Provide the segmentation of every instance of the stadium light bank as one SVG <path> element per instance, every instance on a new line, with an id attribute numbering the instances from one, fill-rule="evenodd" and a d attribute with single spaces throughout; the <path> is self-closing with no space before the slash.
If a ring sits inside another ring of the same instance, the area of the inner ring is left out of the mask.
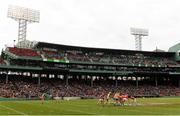
<path id="1" fill-rule="evenodd" d="M 27 8 L 17 6 L 9 5 L 8 10 L 8 12 L 7 17 L 10 18 L 14 19 L 14 20 L 18 21 L 19 25 L 18 32 L 18 43 L 20 43 L 18 47 L 23 47 L 25 43 L 26 37 L 27 23 L 39 23 L 40 17 L 40 12 L 37 10 L 35 10 Z"/>
<path id="2" fill-rule="evenodd" d="M 130 28 L 131 35 L 134 35 L 135 37 L 135 46 L 136 50 L 142 51 L 142 37 L 144 36 L 148 36 L 148 29 L 134 28 Z"/>

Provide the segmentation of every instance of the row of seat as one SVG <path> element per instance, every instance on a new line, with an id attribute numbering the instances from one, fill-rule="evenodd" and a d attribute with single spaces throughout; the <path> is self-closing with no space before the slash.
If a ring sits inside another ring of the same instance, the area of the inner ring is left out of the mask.
<path id="1" fill-rule="evenodd" d="M 5 62 L 1 57 L 0 55 L 0 64 L 7 64 Z"/>
<path id="2" fill-rule="evenodd" d="M 162 65 L 160 66 L 167 65 L 178 65 L 178 63 L 170 57 L 165 58 L 163 57 L 144 56 L 143 54 L 139 55 L 111 55 L 113 54 L 109 55 L 104 53 L 102 54 L 96 54 L 96 52 L 86 53 L 70 51 L 69 52 L 63 51 L 42 50 L 38 50 L 22 48 L 10 47 L 8 48 L 10 52 L 19 56 L 34 57 L 44 58 L 51 59 L 63 60 L 68 59 L 69 61 L 73 61 L 92 62 L 106 63 L 123 64 L 130 64 L 130 65 L 134 64 L 153 65 Z"/>
<path id="3" fill-rule="evenodd" d="M 43 49 L 40 53 L 44 55 L 45 58 L 53 59 L 64 60 L 64 54 L 62 54 L 56 51 L 44 50 Z"/>
<path id="4" fill-rule="evenodd" d="M 23 48 L 11 47 L 8 48 L 9 52 L 10 52 L 16 55 L 20 56 L 33 57 L 41 57 L 40 54 L 38 54 L 36 50 Z"/>

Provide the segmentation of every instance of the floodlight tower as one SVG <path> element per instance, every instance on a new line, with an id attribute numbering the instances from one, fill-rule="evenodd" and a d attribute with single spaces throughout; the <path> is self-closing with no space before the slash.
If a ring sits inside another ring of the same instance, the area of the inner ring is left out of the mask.
<path id="1" fill-rule="evenodd" d="M 134 28 L 130 28 L 131 34 L 132 35 L 136 36 L 135 37 L 135 46 L 136 50 L 137 50 L 141 51 L 142 49 L 142 37 L 144 36 L 148 36 L 148 30 L 146 29 Z"/>
<path id="2" fill-rule="evenodd" d="M 7 15 L 8 17 L 13 19 L 17 21 L 18 21 L 19 25 L 18 32 L 18 43 L 20 43 L 18 47 L 23 47 L 24 45 L 22 44 L 25 44 L 27 28 L 27 23 L 39 23 L 40 16 L 40 12 L 37 10 L 35 10 L 27 8 L 16 6 L 9 5 L 8 9 L 8 13 Z"/>

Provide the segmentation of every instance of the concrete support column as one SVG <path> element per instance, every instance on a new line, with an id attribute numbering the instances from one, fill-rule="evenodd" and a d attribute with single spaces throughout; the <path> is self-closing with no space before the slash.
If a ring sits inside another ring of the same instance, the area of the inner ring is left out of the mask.
<path id="1" fill-rule="evenodd" d="M 93 87 L 93 76 L 91 76 L 91 87 Z"/>
<path id="2" fill-rule="evenodd" d="M 58 78 L 58 74 L 54 74 L 54 77 L 57 78 Z"/>
<path id="3" fill-rule="evenodd" d="M 8 76 L 8 72 L 7 70 L 6 77 L 6 84 L 7 84 L 9 79 Z"/>
<path id="4" fill-rule="evenodd" d="M 69 85 L 68 80 L 69 75 L 65 75 L 66 81 L 66 86 L 68 86 Z"/>
<path id="5" fill-rule="evenodd" d="M 155 78 L 155 85 L 157 88 L 158 85 L 158 81 L 156 76 Z"/>
<path id="6" fill-rule="evenodd" d="M 30 76 L 32 79 L 32 73 L 30 71 Z"/>
<path id="7" fill-rule="evenodd" d="M 119 86 L 118 85 L 118 78 L 119 77 L 115 76 L 115 87 Z"/>
<path id="8" fill-rule="evenodd" d="M 136 77 L 136 86 L 138 89 L 139 84 L 138 86 L 138 77 Z"/>
<path id="9" fill-rule="evenodd" d="M 38 74 L 38 86 L 40 86 L 41 82 L 41 74 Z"/>

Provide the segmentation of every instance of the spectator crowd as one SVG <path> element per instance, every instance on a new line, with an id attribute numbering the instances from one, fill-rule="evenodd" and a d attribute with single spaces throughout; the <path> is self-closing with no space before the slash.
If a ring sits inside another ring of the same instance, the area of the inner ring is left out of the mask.
<path id="1" fill-rule="evenodd" d="M 11 80 L 7 83 L 6 84 L 4 80 L 0 80 L 0 97 L 13 98 L 28 98 L 26 99 L 34 98 L 38 98 L 44 93 L 46 93 L 51 96 L 68 97 L 81 97 L 94 98 L 98 98 L 101 94 L 103 92 L 108 93 L 109 91 L 114 92 L 119 92 L 125 94 L 127 94 L 133 96 L 137 96 L 141 97 L 145 96 L 147 97 L 154 96 L 178 96 L 180 92 L 180 88 L 176 87 L 172 85 L 160 85 L 156 87 L 154 86 L 148 85 L 144 85 L 137 87 L 133 85 L 126 83 L 127 84 L 122 84 L 116 87 L 115 85 L 100 83 L 102 84 L 96 84 L 92 87 L 88 85 L 78 82 L 74 82 L 68 85 L 68 86 L 64 83 L 60 81 L 50 81 L 52 80 L 42 82 L 39 86 L 35 81 L 31 80 L 15 79 L 16 80 Z"/>
<path id="2" fill-rule="evenodd" d="M 67 61 L 76 62 L 82 62 L 101 63 L 122 64 L 125 65 L 138 65 L 157 66 L 175 66 L 180 64 L 174 60 L 174 56 L 162 56 L 157 52 L 156 54 L 154 51 L 155 56 L 151 54 L 136 53 L 136 51 L 133 53 L 129 54 L 127 50 L 127 52 L 120 53 L 122 52 L 120 50 L 119 53 L 115 53 L 97 52 L 93 51 L 85 53 L 83 51 L 71 50 L 62 50 L 52 49 L 54 50 L 48 49 L 41 50 L 29 49 L 12 47 L 8 47 L 7 50 L 8 51 L 18 56 L 22 56 L 36 58 L 50 59 Z"/>

